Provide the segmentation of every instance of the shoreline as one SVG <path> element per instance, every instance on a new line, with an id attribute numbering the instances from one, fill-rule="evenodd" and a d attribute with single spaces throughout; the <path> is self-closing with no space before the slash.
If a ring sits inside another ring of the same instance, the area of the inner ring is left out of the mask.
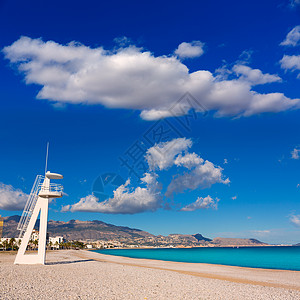
<path id="1" fill-rule="evenodd" d="M 100 248 L 80 249 L 82 250 L 88 250 L 86 251 L 94 250 L 119 249 L 129 250 L 130 249 L 183 249 L 202 248 L 252 248 L 271 247 L 300 247 L 300 246 L 294 245 L 274 245 L 269 244 L 265 245 L 225 245 L 205 246 L 182 246 L 172 247 L 168 246 L 162 247 L 146 246 L 128 247 L 124 247 L 104 248 Z"/>
<path id="2" fill-rule="evenodd" d="M 262 270 L 287 271 L 300 272 L 300 265 L 289 265 L 287 268 L 286 264 L 282 264 L 276 265 L 265 264 L 261 266 L 254 263 L 248 263 L 244 261 L 234 264 L 223 262 L 219 260 L 219 262 L 215 262 L 207 260 L 189 259 L 185 260 L 184 257 L 185 255 L 183 251 L 181 254 L 181 260 L 177 257 L 175 258 L 171 256 L 171 258 L 167 257 L 161 258 L 157 257 L 154 255 L 144 255 L 140 252 L 136 252 L 140 255 L 132 255 L 135 251 L 142 250 L 173 250 L 183 250 L 187 248 L 133 248 L 114 248 L 110 249 L 83 249 L 86 250 L 105 255 L 110 255 L 120 257 L 124 257 L 136 259 L 145 259 L 166 262 L 190 263 L 203 264 L 213 265 L 220 266 L 228 266 L 233 267 L 255 269 Z M 290 248 L 290 246 L 274 246 L 274 248 L 281 248 L 283 247 Z M 188 248 L 189 249 L 201 249 L 198 247 Z M 244 249 L 249 249 L 249 247 L 244 247 Z M 226 249 L 229 247 L 222 247 Z M 132 254 L 131 252 L 127 250 L 132 250 Z M 257 248 L 262 248 L 260 247 L 254 247 Z M 123 249 L 125 252 L 122 253 Z"/>
<path id="3" fill-rule="evenodd" d="M 257 269 L 229 266 L 197 263 L 186 263 L 118 257 L 85 250 L 54 250 L 46 252 L 46 265 L 14 265 L 15 252 L 0 254 L 0 296 L 7 300 L 20 299 L 97 299 L 113 300 L 128 299 L 138 300 L 143 299 L 163 300 L 174 299 L 194 299 L 255 300 L 282 299 L 287 300 L 300 299 L 300 272 L 296 271 Z"/>
<path id="4" fill-rule="evenodd" d="M 161 270 L 169 271 L 205 278 L 221 280 L 232 282 L 280 288 L 289 289 L 300 291 L 300 271 L 273 269 L 254 268 L 235 266 L 201 263 L 178 262 L 138 258 L 133 258 L 122 256 L 117 256 L 84 250 L 80 250 L 80 256 L 98 261 L 124 265 Z M 289 278 L 283 279 L 282 274 Z M 261 280 L 255 280 L 255 278 L 261 278 Z"/>
<path id="5" fill-rule="evenodd" d="M 300 274 L 300 270 L 281 269 L 273 268 L 269 268 L 251 267 L 239 266 L 235 265 L 231 265 L 212 263 L 193 262 L 189 262 L 171 261 L 158 259 L 154 259 L 138 258 L 127 257 L 129 256 L 116 255 L 100 253 L 96 252 L 96 251 L 101 249 L 81 249 L 81 251 L 88 251 L 96 253 L 114 257 L 131 258 L 129 259 L 143 260 L 156 261 L 160 261 L 166 263 L 171 262 L 175 263 L 190 264 L 209 265 L 210 266 L 229 267 L 239 268 L 244 269 L 255 270 L 274 271 L 280 271 L 287 272 L 285 271 L 294 272 L 299 272 Z M 121 250 L 124 248 L 120 249 L 122 248 L 118 249 L 115 250 Z M 123 249 L 126 250 L 130 250 L 128 249 Z M 150 248 L 146 248 L 144 249 L 148 249 Z"/>

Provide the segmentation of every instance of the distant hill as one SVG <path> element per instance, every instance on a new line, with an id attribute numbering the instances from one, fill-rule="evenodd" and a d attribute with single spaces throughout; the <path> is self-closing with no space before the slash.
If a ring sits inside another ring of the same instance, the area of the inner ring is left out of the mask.
<path id="1" fill-rule="evenodd" d="M 254 239 L 219 238 L 212 239 L 205 237 L 199 233 L 193 235 L 183 234 L 170 234 L 167 236 L 160 235 L 156 236 L 145 231 L 137 229 L 109 224 L 98 220 L 88 221 L 71 220 L 67 222 L 50 220 L 48 223 L 48 231 L 51 236 L 62 236 L 69 240 L 116 240 L 128 245 L 132 245 L 166 247 L 170 246 L 179 247 L 193 247 L 209 245 L 212 246 L 226 246 L 230 245 L 234 246 L 239 245 L 250 246 L 265 245 L 267 244 Z M 21 216 L 12 216 L 10 217 L 4 217 L 3 237 L 18 237 L 19 233 L 17 226 Z"/>
<path id="2" fill-rule="evenodd" d="M 128 227 L 117 226 L 100 221 L 96 220 L 92 221 L 85 221 L 71 220 L 67 222 L 50 220 L 48 223 L 48 231 L 51 236 L 63 236 L 67 239 L 72 240 L 85 240 L 90 239 L 94 240 L 101 239 L 105 240 L 125 238 L 138 238 L 149 237 L 154 236 L 147 232 L 137 229 L 133 229 Z M 17 229 L 17 225 L 21 216 L 12 216 L 10 217 L 5 217 L 4 220 L 3 236 L 12 237 L 18 237 L 19 233 Z"/>
<path id="3" fill-rule="evenodd" d="M 255 239 L 236 238 L 224 238 L 216 237 L 218 238 L 214 238 L 211 243 L 220 246 L 226 246 L 230 245 L 235 246 L 243 246 L 241 245 L 248 246 L 255 246 L 255 245 L 259 246 L 263 245 L 267 245 L 267 244 Z"/>
<path id="4" fill-rule="evenodd" d="M 192 235 L 199 241 L 204 241 L 208 242 L 212 241 L 212 239 L 206 238 L 201 235 L 202 234 L 196 233 L 198 234 Z"/>
<path id="5" fill-rule="evenodd" d="M 17 231 L 17 226 L 20 219 L 20 216 L 16 215 L 15 216 L 5 217 L 4 218 L 3 235 L 3 237 L 14 237 L 14 238 L 18 237 L 19 233 L 18 229 Z"/>
<path id="6" fill-rule="evenodd" d="M 292 245 L 295 246 L 300 246 L 300 243 L 296 243 L 298 244 Z"/>

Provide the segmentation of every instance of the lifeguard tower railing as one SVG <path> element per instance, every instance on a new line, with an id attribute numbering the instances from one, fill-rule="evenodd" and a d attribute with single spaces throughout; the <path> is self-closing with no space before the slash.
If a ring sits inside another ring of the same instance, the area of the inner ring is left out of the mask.
<path id="1" fill-rule="evenodd" d="M 27 201 L 21 217 L 19 223 L 17 227 L 18 230 L 20 230 L 19 238 L 22 238 L 27 228 L 34 209 L 36 205 L 39 194 L 43 197 L 51 198 L 52 195 L 54 199 L 56 197 L 59 195 L 62 195 L 63 190 L 63 186 L 59 184 L 51 183 L 50 183 L 49 187 L 42 186 L 44 181 L 45 177 L 46 176 L 38 175 L 37 176 Z"/>

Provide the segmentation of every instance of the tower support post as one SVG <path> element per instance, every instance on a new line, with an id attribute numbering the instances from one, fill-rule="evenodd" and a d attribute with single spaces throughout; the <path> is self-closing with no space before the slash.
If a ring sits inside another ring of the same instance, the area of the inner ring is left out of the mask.
<path id="1" fill-rule="evenodd" d="M 38 199 L 32 215 L 26 231 L 23 238 L 14 263 L 17 264 L 45 264 L 46 239 L 47 231 L 48 206 L 48 199 L 43 198 L 39 197 Z M 25 254 L 31 235 L 39 215 L 40 212 L 40 224 L 38 250 L 38 254 Z"/>

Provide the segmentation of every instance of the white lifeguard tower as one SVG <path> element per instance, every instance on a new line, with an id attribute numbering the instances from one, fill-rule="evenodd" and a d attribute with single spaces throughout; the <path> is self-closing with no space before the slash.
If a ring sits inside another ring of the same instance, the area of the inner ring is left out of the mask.
<path id="1" fill-rule="evenodd" d="M 46 165 L 45 170 L 45 176 L 39 175 L 36 178 L 23 212 L 17 228 L 20 232 L 19 239 L 22 240 L 14 264 L 45 264 L 46 243 L 48 212 L 48 207 L 49 199 L 54 198 L 59 198 L 63 196 L 63 188 L 61 184 L 50 183 L 50 179 L 63 179 L 62 175 L 48 171 L 47 172 L 48 149 L 47 145 Z M 40 212 L 39 236 L 38 249 L 38 254 L 25 254 L 31 235 L 39 215 Z"/>

